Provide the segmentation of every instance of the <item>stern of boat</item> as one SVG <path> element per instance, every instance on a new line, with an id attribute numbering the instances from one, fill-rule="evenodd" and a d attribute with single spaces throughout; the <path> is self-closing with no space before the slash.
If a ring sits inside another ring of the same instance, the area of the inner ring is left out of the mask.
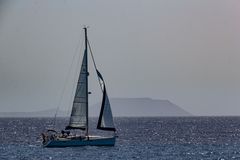
<path id="1" fill-rule="evenodd" d="M 45 132 L 41 133 L 42 141 L 43 146 L 47 146 L 47 144 L 48 144 L 52 141 L 56 139 L 57 135 L 57 132 L 54 130 L 48 130 Z"/>

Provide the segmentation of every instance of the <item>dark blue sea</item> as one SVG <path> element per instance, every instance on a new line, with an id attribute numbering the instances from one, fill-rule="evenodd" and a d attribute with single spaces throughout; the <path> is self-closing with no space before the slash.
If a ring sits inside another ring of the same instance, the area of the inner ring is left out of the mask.
<path id="1" fill-rule="evenodd" d="M 0 118 L 0 160 L 77 160 L 81 159 L 85 160 L 102 159 L 125 159 L 132 159 L 171 160 L 185 160 L 189 159 L 194 160 L 207 159 L 211 160 L 215 159 L 217 160 L 240 159 L 240 117 L 190 117 L 174 118 L 169 117 L 165 118 L 116 118 L 115 121 L 119 136 L 114 147 L 98 147 L 90 146 L 71 148 L 43 148 L 41 145 L 40 133 L 51 126 L 53 120 L 49 118 Z M 63 118 L 59 118 L 57 121 L 57 127 L 60 131 L 67 123 L 67 119 Z M 92 125 L 95 126 L 94 121 L 97 120 L 93 118 L 91 121 Z M 97 131 L 92 127 L 91 129 L 93 133 Z"/>

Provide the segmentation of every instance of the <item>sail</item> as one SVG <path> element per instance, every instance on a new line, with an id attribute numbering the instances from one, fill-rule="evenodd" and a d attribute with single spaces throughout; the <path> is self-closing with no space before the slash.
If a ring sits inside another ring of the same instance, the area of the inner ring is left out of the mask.
<path id="1" fill-rule="evenodd" d="M 113 131 L 116 131 L 114 124 L 113 119 L 111 108 L 108 96 L 106 90 L 105 84 L 102 76 L 98 70 L 96 70 L 97 72 L 97 74 L 99 78 L 103 93 L 102 103 L 101 107 L 100 114 L 98 122 L 97 129 Z"/>
<path id="2" fill-rule="evenodd" d="M 74 99 L 72 109 L 69 125 L 65 128 L 66 130 L 71 129 L 80 129 L 84 130 L 86 129 L 87 117 L 87 100 L 88 96 L 87 87 L 87 78 L 88 74 L 87 69 L 87 55 L 86 50 L 85 50 L 82 62 L 82 64 L 78 81 Z"/>

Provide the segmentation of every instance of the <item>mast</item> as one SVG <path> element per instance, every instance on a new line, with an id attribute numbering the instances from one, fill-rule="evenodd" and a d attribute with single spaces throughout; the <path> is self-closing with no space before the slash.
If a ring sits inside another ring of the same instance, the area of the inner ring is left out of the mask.
<path id="1" fill-rule="evenodd" d="M 87 31 L 87 27 L 82 28 L 84 29 L 85 35 L 85 46 L 86 60 L 87 67 L 86 68 L 87 75 L 86 88 L 86 93 L 87 91 L 86 96 L 87 96 L 86 99 L 86 105 L 87 103 L 86 112 L 86 136 L 88 136 L 88 127 L 89 129 L 88 120 L 89 122 L 88 118 L 89 120 L 88 113 L 88 74 L 89 76 L 88 69 L 88 56 L 87 58 L 88 54 L 88 46 Z"/>

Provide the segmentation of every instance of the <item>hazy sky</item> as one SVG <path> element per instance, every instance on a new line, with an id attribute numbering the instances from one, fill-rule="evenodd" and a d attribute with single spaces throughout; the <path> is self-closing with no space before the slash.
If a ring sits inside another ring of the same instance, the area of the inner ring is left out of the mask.
<path id="1" fill-rule="evenodd" d="M 106 80 L 109 97 L 150 97 L 156 99 L 167 99 L 196 115 L 240 115 L 240 0 L 234 0 L 113 0 L 11 0 L 0 0 L 0 105 L 1 111 L 41 110 L 48 108 L 56 108 L 59 103 L 61 108 L 68 108 L 71 104 L 74 83 L 82 56 L 83 47 L 81 47 L 83 36 L 82 28 L 84 24 L 89 25 L 89 37 L 98 67 Z M 100 91 L 96 79 L 96 75 L 92 74 L 90 78 L 90 88 L 93 93 L 90 100 L 93 104 L 101 99 Z M 61 94 L 64 90 L 63 100 L 60 101 Z M 66 80 L 66 89 L 63 89 Z"/>

